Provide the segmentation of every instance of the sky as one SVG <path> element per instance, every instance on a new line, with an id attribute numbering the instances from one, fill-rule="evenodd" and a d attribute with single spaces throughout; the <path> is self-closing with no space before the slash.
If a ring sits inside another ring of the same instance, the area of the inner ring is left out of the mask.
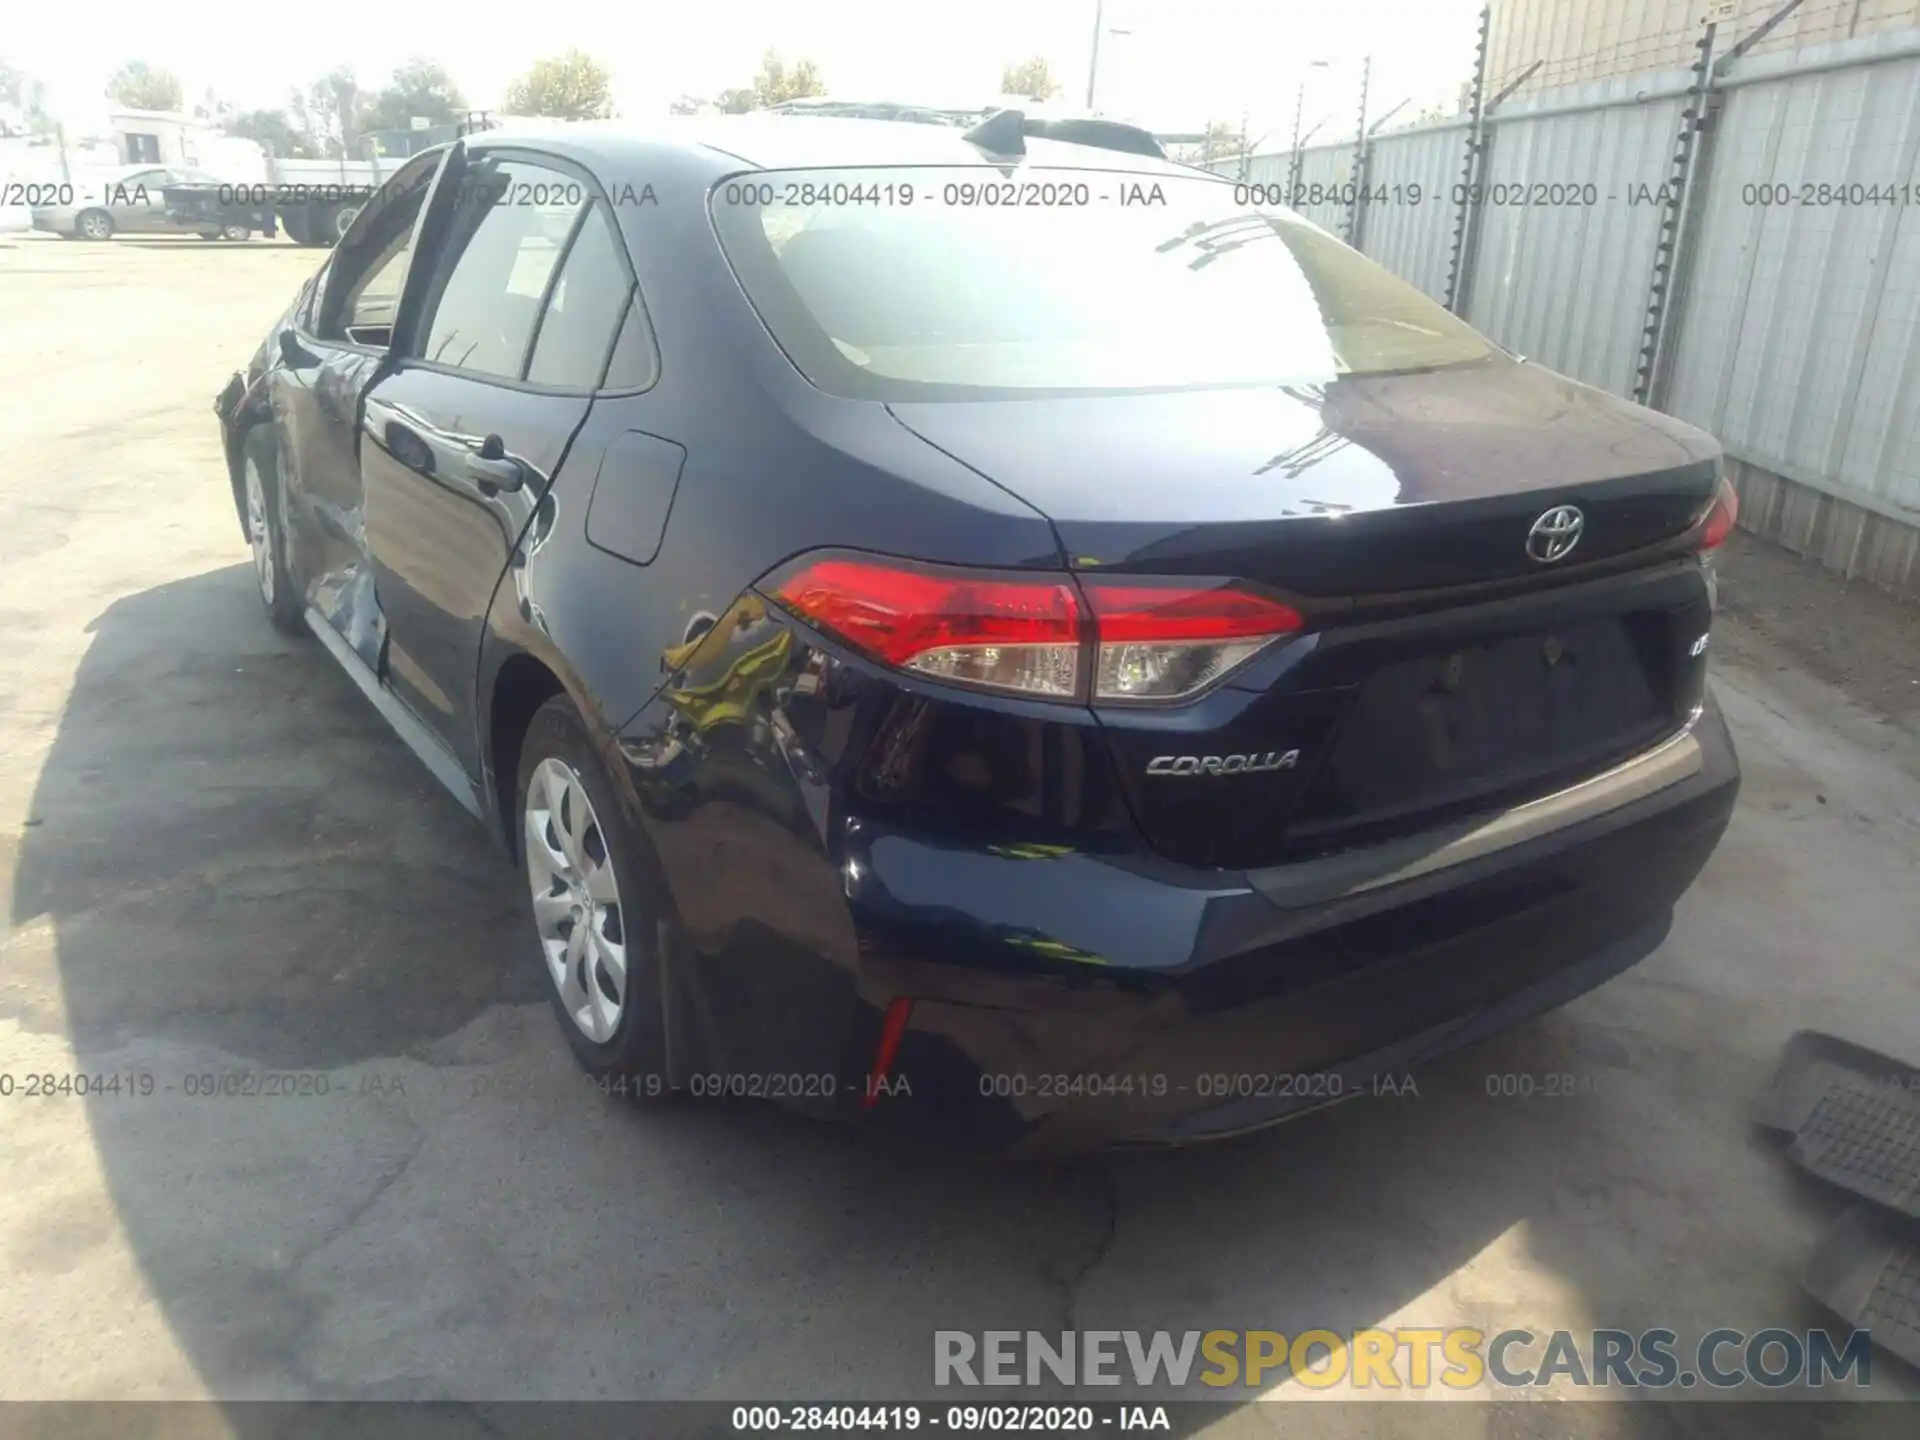
<path id="1" fill-rule="evenodd" d="M 233 0 L 91 0 L 82 28 L 66 5 L 17 2 L 0 38 L 0 56 L 46 83 L 53 113 L 72 127 L 99 123 L 105 79 L 125 60 L 140 59 L 179 75 L 191 105 L 209 88 L 237 109 L 284 106 L 290 90 L 341 64 L 353 69 L 364 89 L 378 89 L 397 64 L 415 54 L 439 60 L 475 108 L 496 108 L 509 82 L 541 58 L 578 46 L 608 68 L 621 115 L 656 115 L 681 93 L 707 97 L 750 82 L 768 46 L 791 61 L 815 60 L 831 94 L 863 99 L 978 98 L 997 95 L 1002 65 L 1044 55 L 1067 103 L 1085 101 L 1096 0 L 630 0 L 620 5 L 543 0 L 537 6 L 350 0 L 251 9 Z M 1373 115 L 1405 99 L 1407 115 L 1434 103 L 1451 106 L 1471 69 L 1479 0 L 1104 0 L 1102 40 L 1096 102 L 1099 111 L 1162 129 L 1198 129 L 1214 119 L 1283 141 L 1291 130 L 1297 86 L 1307 79 L 1307 126 L 1325 116 L 1324 137 L 1354 132 L 1362 58 L 1372 53 Z"/>

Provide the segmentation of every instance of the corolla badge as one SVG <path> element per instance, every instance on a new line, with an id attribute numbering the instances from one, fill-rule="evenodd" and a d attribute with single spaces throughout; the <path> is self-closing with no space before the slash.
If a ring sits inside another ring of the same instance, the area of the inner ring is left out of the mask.
<path id="1" fill-rule="evenodd" d="M 1534 523 L 1527 537 L 1526 549 L 1529 556 L 1539 563 L 1552 563 L 1563 558 L 1576 547 L 1584 530 L 1584 514 L 1577 506 L 1561 505 L 1546 511 Z"/>
<path id="2" fill-rule="evenodd" d="M 1297 750 L 1221 756 L 1204 756 L 1192 755 L 1155 757 L 1147 766 L 1148 775 L 1188 777 L 1249 774 L 1294 769 L 1301 753 Z"/>

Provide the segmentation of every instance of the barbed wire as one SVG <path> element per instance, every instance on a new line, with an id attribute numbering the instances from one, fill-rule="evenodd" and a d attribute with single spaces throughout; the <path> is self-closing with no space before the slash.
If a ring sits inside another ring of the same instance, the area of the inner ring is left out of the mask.
<path id="1" fill-rule="evenodd" d="M 1503 70 L 1489 72 L 1486 83 L 1488 99 L 1525 77 L 1515 94 L 1531 94 L 1568 85 L 1683 67 L 1694 62 L 1693 44 L 1704 34 L 1704 17 L 1696 14 L 1688 23 L 1611 41 L 1571 55 L 1547 57 L 1537 70 L 1527 73 L 1538 57 L 1503 58 Z M 1886 20 L 1904 18 L 1906 0 L 1811 0 L 1790 15 L 1748 53 L 1765 54 L 1845 37 L 1822 33 L 1812 41 L 1806 37 L 1821 24 L 1842 17 L 1878 24 Z M 1785 0 L 1774 0 L 1721 24 L 1716 51 L 1722 55 L 1771 17 Z M 1318 135 L 1305 149 L 1316 150 L 1354 143 L 1351 121 L 1331 134 Z M 1291 153 L 1285 136 L 1274 135 L 1258 152 L 1267 155 Z M 1462 91 L 1471 84 L 1471 71 L 1459 77 Z M 1500 48 L 1497 34 L 1492 48 Z"/>
<path id="2" fill-rule="evenodd" d="M 1522 76 L 1537 58 L 1546 62 L 1525 79 L 1523 89 L 1533 91 L 1659 67 L 1660 60 L 1691 60 L 1679 53 L 1679 41 L 1696 41 L 1703 32 L 1704 21 L 1697 19 L 1688 24 L 1619 39 L 1573 55 L 1510 57 L 1503 72 L 1489 76 L 1489 89 L 1495 93 Z M 1806 34 L 1817 22 L 1844 17 L 1878 22 L 1900 16 L 1883 0 L 1872 0 L 1875 8 L 1869 12 L 1859 0 L 1816 0 L 1791 13 L 1755 47 L 1754 53 L 1770 53 L 1807 43 Z M 1721 25 L 1721 52 L 1759 27 L 1780 7 L 1771 3 Z"/>

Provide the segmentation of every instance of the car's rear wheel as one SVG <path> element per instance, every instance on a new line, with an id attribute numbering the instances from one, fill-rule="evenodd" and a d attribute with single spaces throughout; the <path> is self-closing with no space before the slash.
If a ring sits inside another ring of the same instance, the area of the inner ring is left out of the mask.
<path id="1" fill-rule="evenodd" d="M 112 218 L 106 211 L 98 209 L 90 209 L 79 215 L 76 220 L 76 233 L 82 238 L 92 241 L 105 241 L 113 235 L 115 227 Z"/>
<path id="2" fill-rule="evenodd" d="M 517 833 L 529 889 L 537 952 L 550 997 L 566 1038 L 580 1064 L 595 1077 L 622 1079 L 626 1093 L 647 1100 L 669 1093 L 659 957 L 667 930 L 660 883 L 649 850 L 628 824 L 578 711 L 566 697 L 555 697 L 536 712 L 523 742 L 518 771 Z"/>
<path id="3" fill-rule="evenodd" d="M 250 228 L 244 225 L 236 224 L 225 225 L 218 233 L 219 237 L 231 242 L 247 241 L 251 236 L 252 232 Z"/>
<path id="4" fill-rule="evenodd" d="M 243 496 L 246 522 L 258 592 L 272 625 L 283 633 L 296 636 L 305 634 L 299 596 L 286 557 L 287 551 L 277 471 L 277 454 L 269 428 L 257 425 L 246 434 L 242 447 Z"/>

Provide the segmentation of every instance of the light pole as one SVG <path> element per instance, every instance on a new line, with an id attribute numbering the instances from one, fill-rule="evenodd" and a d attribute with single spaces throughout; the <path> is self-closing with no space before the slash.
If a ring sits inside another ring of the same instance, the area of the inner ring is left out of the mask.
<path id="1" fill-rule="evenodd" d="M 1103 35 L 1109 34 L 1125 36 L 1131 34 L 1129 30 L 1114 28 L 1110 29 L 1104 26 L 1104 0 L 1096 0 L 1093 32 L 1086 97 L 1086 110 L 1093 112 L 1102 39 Z"/>
<path id="2" fill-rule="evenodd" d="M 1093 108 L 1102 35 L 1104 28 L 1104 0 L 1096 0 L 1094 25 L 1087 86 L 1086 107 L 1090 112 Z"/>

